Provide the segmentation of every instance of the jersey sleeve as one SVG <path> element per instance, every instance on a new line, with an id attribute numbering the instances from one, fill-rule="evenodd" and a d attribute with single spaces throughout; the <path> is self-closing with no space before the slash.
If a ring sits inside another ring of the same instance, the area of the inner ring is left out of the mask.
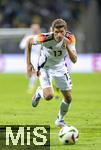
<path id="1" fill-rule="evenodd" d="M 71 50 L 75 50 L 76 52 L 76 46 L 75 48 L 76 43 L 76 39 L 74 35 L 75 34 L 68 33 L 67 32 L 66 37 L 68 41 L 68 48 Z"/>
<path id="2" fill-rule="evenodd" d="M 44 34 L 41 34 L 33 36 L 33 43 L 34 45 L 43 43 L 45 39 L 45 35 Z"/>
<path id="3" fill-rule="evenodd" d="M 41 44 L 53 39 L 53 34 L 51 33 L 42 33 L 38 35 L 35 35 L 33 38 L 33 44 Z"/>

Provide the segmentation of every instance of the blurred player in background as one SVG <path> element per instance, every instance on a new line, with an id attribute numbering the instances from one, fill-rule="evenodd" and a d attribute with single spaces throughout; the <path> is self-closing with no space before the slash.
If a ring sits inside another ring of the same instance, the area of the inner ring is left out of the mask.
<path id="1" fill-rule="evenodd" d="M 34 66 L 31 63 L 31 46 L 34 44 L 41 44 L 45 47 L 41 52 L 41 53 L 38 65 L 38 71 L 35 73 L 39 76 L 41 88 L 38 88 L 35 95 L 34 95 L 32 99 L 32 103 L 33 107 L 36 107 L 38 104 L 42 96 L 43 98 L 47 100 L 51 100 L 53 97 L 54 92 L 53 89 L 51 79 L 53 79 L 56 85 L 60 90 L 63 96 L 56 121 L 55 120 L 55 125 L 61 127 L 65 126 L 64 117 L 67 113 L 72 99 L 72 84 L 71 79 L 67 70 L 67 66 L 66 68 L 64 57 L 67 55 L 74 64 L 77 60 L 77 55 L 75 45 L 75 36 L 69 32 L 67 32 L 67 26 L 66 22 L 62 19 L 57 19 L 53 21 L 52 26 L 52 33 L 46 33 L 35 36 L 29 39 L 27 46 L 27 73 L 29 74 L 35 70 Z M 41 59 L 41 55 L 43 57 L 44 55 L 44 59 Z"/>
<path id="2" fill-rule="evenodd" d="M 36 35 L 40 33 L 41 33 L 40 25 L 38 24 L 32 24 L 31 27 L 31 32 L 29 34 L 25 35 L 23 39 L 21 40 L 20 45 L 19 44 L 20 49 L 25 50 L 26 48 L 27 42 L 31 36 Z M 31 49 L 32 47 L 31 54 L 31 58 L 35 58 L 33 59 L 31 59 L 31 61 L 34 66 L 37 65 L 38 58 L 40 51 L 41 45 L 37 45 L 39 44 L 35 45 L 32 45 Z M 35 72 L 31 73 L 30 73 L 28 77 L 29 79 L 28 88 L 27 92 L 28 90 L 28 93 L 32 93 L 35 86 L 36 80 L 36 75 L 33 73 Z"/>

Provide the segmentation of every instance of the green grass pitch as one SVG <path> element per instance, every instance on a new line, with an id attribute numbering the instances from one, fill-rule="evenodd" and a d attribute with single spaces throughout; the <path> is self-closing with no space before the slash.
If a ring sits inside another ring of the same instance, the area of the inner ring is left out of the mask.
<path id="1" fill-rule="evenodd" d="M 28 95 L 26 91 L 27 89 L 27 82 L 25 75 L 15 74 L 0 74 L 0 125 L 5 124 L 19 124 L 17 125 L 24 124 L 30 124 L 34 125 L 39 124 L 49 124 L 51 128 L 51 150 L 100 150 L 101 148 L 101 73 L 96 73 L 92 74 L 72 74 L 73 88 L 73 99 L 71 107 L 68 114 L 65 119 L 69 124 L 74 126 L 78 128 L 80 136 L 78 141 L 77 144 L 73 145 L 65 145 L 65 146 L 60 143 L 58 139 L 57 134 L 59 130 L 55 127 L 54 122 L 56 118 L 58 110 L 60 104 L 60 100 L 58 100 L 52 99 L 54 100 L 48 102 L 44 100 L 41 101 L 37 108 L 32 108 L 31 103 L 31 96 L 33 95 Z"/>

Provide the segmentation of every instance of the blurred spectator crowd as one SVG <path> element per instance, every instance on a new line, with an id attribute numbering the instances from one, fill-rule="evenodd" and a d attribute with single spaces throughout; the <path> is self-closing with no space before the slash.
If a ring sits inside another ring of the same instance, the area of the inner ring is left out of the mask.
<path id="1" fill-rule="evenodd" d="M 29 28 L 31 24 L 36 23 L 40 24 L 42 32 L 46 32 L 50 30 L 49 29 L 53 20 L 57 18 L 62 18 L 66 20 L 68 25 L 68 29 L 76 35 L 77 42 L 76 45 L 79 53 L 80 52 L 90 53 L 93 52 L 101 52 L 101 4 L 101 0 L 0 0 L 0 27 L 3 34 L 0 35 L 0 49 L 1 53 L 14 52 L 18 52 L 19 54 L 19 48 L 18 46 L 21 39 L 23 35 L 22 34 L 18 37 L 14 36 L 14 38 L 10 31 L 10 38 L 6 36 L 5 32 L 3 32 L 3 28 L 5 31 L 5 28 L 10 28 L 9 30 L 13 28 L 24 28 L 28 29 Z"/>
<path id="2" fill-rule="evenodd" d="M 73 26 L 75 21 L 77 21 L 79 18 L 80 13 L 85 9 L 86 9 L 88 5 L 90 0 L 0 0 L 0 28 L 11 28 L 18 27 L 16 28 L 23 27 L 29 27 L 30 24 L 35 22 L 40 23 L 41 26 L 47 29 L 49 28 L 51 22 L 56 18 L 63 18 L 68 21 L 69 20 L 71 21 L 71 25 Z"/>

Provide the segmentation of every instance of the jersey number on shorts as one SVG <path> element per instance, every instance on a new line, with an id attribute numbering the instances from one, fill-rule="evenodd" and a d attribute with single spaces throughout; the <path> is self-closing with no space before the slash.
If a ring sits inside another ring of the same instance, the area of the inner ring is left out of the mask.
<path id="1" fill-rule="evenodd" d="M 58 50 L 60 51 L 54 51 L 53 50 L 54 54 L 55 57 L 60 56 L 62 55 L 62 51 Z"/>

